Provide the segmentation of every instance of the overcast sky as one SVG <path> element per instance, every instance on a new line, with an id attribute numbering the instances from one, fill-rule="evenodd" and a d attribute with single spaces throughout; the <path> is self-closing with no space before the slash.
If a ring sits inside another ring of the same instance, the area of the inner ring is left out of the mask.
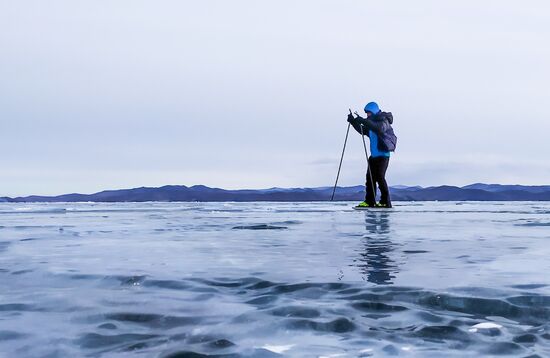
<path id="1" fill-rule="evenodd" d="M 550 184 L 550 3 L 546 1 L 425 1 L 256 1 L 150 1 L 0 0 L 0 195 L 55 194 L 171 184 L 243 188 L 324 186 L 333 184 L 345 134 L 347 109 L 361 110 L 367 101 L 377 101 L 382 109 L 394 113 L 394 128 L 399 140 L 388 170 L 389 185 L 464 185 L 475 182 L 535 184 Z M 351 132 L 340 179 L 344 186 L 364 183 L 365 161 L 360 136 Z"/>

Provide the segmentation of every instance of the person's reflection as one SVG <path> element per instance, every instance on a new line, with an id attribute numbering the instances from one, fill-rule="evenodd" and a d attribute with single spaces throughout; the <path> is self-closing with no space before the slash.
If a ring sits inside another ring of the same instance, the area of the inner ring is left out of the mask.
<path id="1" fill-rule="evenodd" d="M 397 272 L 397 266 L 390 256 L 391 251 L 393 251 L 395 245 L 391 242 L 390 235 L 390 213 L 382 210 L 378 211 L 370 211 L 365 213 L 365 221 L 367 234 L 363 237 L 363 241 L 365 248 L 364 252 L 361 252 L 357 265 L 360 269 L 362 274 L 366 276 L 367 281 L 377 284 L 392 284 L 393 274 Z"/>

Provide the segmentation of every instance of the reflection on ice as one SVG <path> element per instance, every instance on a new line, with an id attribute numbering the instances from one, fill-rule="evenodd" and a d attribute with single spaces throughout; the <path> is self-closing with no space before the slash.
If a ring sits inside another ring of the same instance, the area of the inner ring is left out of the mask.
<path id="1" fill-rule="evenodd" d="M 392 213 L 387 211 L 374 211 L 370 212 L 365 212 L 365 225 L 366 233 L 363 237 L 364 250 L 360 254 L 359 262 L 356 265 L 364 275 L 367 281 L 377 284 L 392 284 L 392 280 L 398 271 L 397 266 L 391 257 L 395 244 L 391 240 L 390 222 Z"/>

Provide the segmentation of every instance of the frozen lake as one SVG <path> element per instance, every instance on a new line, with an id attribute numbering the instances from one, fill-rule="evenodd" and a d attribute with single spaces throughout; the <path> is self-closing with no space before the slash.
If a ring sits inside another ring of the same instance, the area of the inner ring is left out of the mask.
<path id="1" fill-rule="evenodd" d="M 127 357 L 276 357 L 441 356 L 550 355 L 550 203 L 534 202 L 425 202 L 398 202 L 392 211 L 362 212 L 351 210 L 352 203 L 92 203 L 0 204 L 0 357 Z"/>

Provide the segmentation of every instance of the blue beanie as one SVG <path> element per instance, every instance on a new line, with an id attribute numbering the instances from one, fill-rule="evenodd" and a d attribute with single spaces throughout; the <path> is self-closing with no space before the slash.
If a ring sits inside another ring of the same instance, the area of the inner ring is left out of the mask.
<path id="1" fill-rule="evenodd" d="M 370 102 L 364 107 L 364 111 L 366 112 L 370 112 L 373 114 L 378 114 L 380 111 L 378 104 L 375 102 Z"/>

